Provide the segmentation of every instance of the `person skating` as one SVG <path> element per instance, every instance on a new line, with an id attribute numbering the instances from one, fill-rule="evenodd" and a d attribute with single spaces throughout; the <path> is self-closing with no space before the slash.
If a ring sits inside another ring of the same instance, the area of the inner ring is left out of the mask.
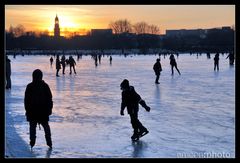
<path id="1" fill-rule="evenodd" d="M 11 61 L 8 57 L 7 55 L 6 57 L 6 89 L 11 89 L 11 62 L 10 64 Z"/>
<path id="2" fill-rule="evenodd" d="M 53 58 L 51 56 L 50 60 L 50 64 L 52 68 L 53 61 Z"/>
<path id="3" fill-rule="evenodd" d="M 177 64 L 175 58 L 173 54 L 171 54 L 169 60 L 170 58 L 170 63 L 171 67 L 172 75 L 174 74 L 173 68 L 175 67 L 179 74 L 180 76 L 181 74 L 177 66 Z"/>
<path id="4" fill-rule="evenodd" d="M 70 67 L 70 74 L 72 74 L 72 68 L 73 68 L 75 75 L 76 73 L 75 67 L 76 63 L 73 57 L 71 56 L 69 56 L 69 60 L 68 60 Z"/>
<path id="5" fill-rule="evenodd" d="M 214 59 L 214 72 L 217 68 L 217 71 L 219 71 L 219 53 L 216 53 Z"/>
<path id="6" fill-rule="evenodd" d="M 127 107 L 127 111 L 130 117 L 131 122 L 133 130 L 133 134 L 130 138 L 134 141 L 140 139 L 138 138 L 148 133 L 149 132 L 146 127 L 144 127 L 138 118 L 139 104 L 143 107 L 149 112 L 150 111 L 150 107 L 146 105 L 145 101 L 143 100 L 142 99 L 138 93 L 134 90 L 134 87 L 129 85 L 129 81 L 126 79 L 124 79 L 120 85 L 122 92 L 122 99 L 121 106 L 120 115 L 124 116 L 124 111 L 125 107 Z"/>
<path id="7" fill-rule="evenodd" d="M 61 69 L 61 63 L 59 57 L 59 55 L 57 55 L 56 62 L 56 76 L 59 77 L 58 72 L 59 74 L 59 70 Z"/>
<path id="8" fill-rule="evenodd" d="M 229 65 L 234 65 L 234 53 L 232 52 L 230 52 L 228 56 L 227 55 L 226 59 L 229 58 Z"/>
<path id="9" fill-rule="evenodd" d="M 65 56 L 64 54 L 61 58 L 62 70 L 62 74 L 65 74 L 65 69 L 66 63 Z"/>
<path id="10" fill-rule="evenodd" d="M 156 59 L 156 63 L 154 64 L 153 69 L 155 73 L 156 77 L 155 82 L 156 84 L 160 84 L 159 81 L 160 74 L 162 70 L 161 63 L 160 64 L 160 59 L 158 59 L 160 58 Z"/>
<path id="11" fill-rule="evenodd" d="M 49 121 L 49 117 L 52 113 L 53 104 L 51 91 L 47 83 L 45 83 L 42 79 L 43 75 L 41 70 L 37 69 L 33 71 L 32 76 L 32 82 L 28 84 L 25 91 L 24 104 L 26 113 L 25 113 L 27 121 L 29 122 L 30 128 L 29 127 L 30 133 L 30 144 L 31 148 L 35 145 L 36 139 L 36 130 L 37 124 L 42 125 L 44 129 L 45 135 L 46 143 L 51 149 L 52 147 L 51 130 L 48 121 Z"/>

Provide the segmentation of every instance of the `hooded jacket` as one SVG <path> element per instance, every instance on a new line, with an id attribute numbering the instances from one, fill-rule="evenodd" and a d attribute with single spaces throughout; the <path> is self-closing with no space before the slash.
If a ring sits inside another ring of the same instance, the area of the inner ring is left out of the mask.
<path id="1" fill-rule="evenodd" d="M 49 121 L 49 115 L 53 114 L 52 113 L 53 102 L 52 99 L 52 94 L 50 89 L 48 85 L 42 80 L 37 80 L 28 84 L 26 89 L 25 92 L 24 104 L 26 112 L 27 121 L 39 121 L 37 122 L 45 121 Z"/>

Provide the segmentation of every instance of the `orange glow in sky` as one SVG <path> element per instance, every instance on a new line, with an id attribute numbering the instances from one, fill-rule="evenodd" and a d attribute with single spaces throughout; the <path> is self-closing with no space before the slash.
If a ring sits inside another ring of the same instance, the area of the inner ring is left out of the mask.
<path id="1" fill-rule="evenodd" d="M 53 33 L 54 25 L 54 20 L 57 13 L 62 34 L 64 31 L 77 32 L 83 34 L 90 29 L 103 28 L 109 28 L 109 22 L 121 19 L 128 19 L 132 24 L 143 21 L 147 22 L 149 24 L 157 25 L 160 29 L 160 33 L 164 34 L 166 29 L 187 29 L 210 28 L 235 25 L 235 5 L 5 5 L 5 30 L 9 29 L 10 25 L 15 26 L 21 24 L 25 27 L 26 31 L 42 31 L 47 30 L 51 33 Z"/>

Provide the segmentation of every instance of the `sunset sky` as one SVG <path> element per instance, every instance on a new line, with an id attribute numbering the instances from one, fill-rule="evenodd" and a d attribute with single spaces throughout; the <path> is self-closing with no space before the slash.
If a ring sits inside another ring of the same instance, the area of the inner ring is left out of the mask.
<path id="1" fill-rule="evenodd" d="M 160 29 L 160 33 L 164 34 L 166 29 L 187 29 L 210 28 L 235 25 L 235 5 L 5 5 L 5 29 L 9 29 L 10 25 L 15 26 L 21 24 L 25 27 L 26 31 L 42 31 L 47 30 L 52 32 L 54 28 L 54 21 L 56 14 L 58 15 L 61 31 L 67 30 L 70 31 L 80 31 L 99 28 L 109 28 L 109 22 L 121 19 L 127 19 L 133 24 L 143 21 L 149 24 L 157 25 Z"/>

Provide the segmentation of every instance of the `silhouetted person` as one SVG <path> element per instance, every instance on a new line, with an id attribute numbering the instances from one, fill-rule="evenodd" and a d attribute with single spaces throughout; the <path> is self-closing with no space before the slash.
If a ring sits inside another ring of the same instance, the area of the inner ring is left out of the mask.
<path id="1" fill-rule="evenodd" d="M 59 77 L 58 72 L 59 74 L 59 70 L 61 69 L 61 63 L 59 57 L 59 55 L 57 55 L 56 62 L 56 76 Z"/>
<path id="2" fill-rule="evenodd" d="M 215 57 L 214 58 L 214 72 L 216 69 L 219 70 L 219 53 L 216 53 Z"/>
<path id="3" fill-rule="evenodd" d="M 7 55 L 6 57 L 6 89 L 11 89 L 11 62 L 10 64 L 11 61 L 8 57 Z"/>
<path id="4" fill-rule="evenodd" d="M 170 63 L 172 72 L 172 76 L 174 73 L 173 68 L 175 67 L 179 74 L 180 76 L 181 74 L 178 68 L 177 69 L 177 64 L 175 58 L 173 54 L 171 54 L 169 60 L 170 58 Z"/>
<path id="5" fill-rule="evenodd" d="M 160 58 L 156 59 L 156 63 L 154 64 L 153 69 L 155 73 L 156 77 L 155 82 L 157 84 L 161 84 L 159 82 L 160 72 L 162 71 L 161 62 L 160 64 L 160 59 L 158 59 Z"/>
<path id="6" fill-rule="evenodd" d="M 53 58 L 51 56 L 50 60 L 50 64 L 52 68 L 53 61 Z"/>
<path id="7" fill-rule="evenodd" d="M 65 69 L 66 63 L 65 56 L 64 54 L 61 58 L 62 70 L 62 74 L 65 74 Z"/>
<path id="8" fill-rule="evenodd" d="M 207 52 L 207 58 L 210 59 L 211 57 L 210 58 L 210 54 L 211 53 Z"/>
<path id="9" fill-rule="evenodd" d="M 69 60 L 67 61 L 69 61 L 70 69 L 70 74 L 72 74 L 72 68 L 73 68 L 75 75 L 76 73 L 75 67 L 76 63 L 73 57 L 71 56 L 69 56 Z"/>
<path id="10" fill-rule="evenodd" d="M 37 69 L 33 71 L 32 76 L 32 82 L 28 84 L 25 91 L 24 103 L 26 114 L 25 113 L 27 121 L 29 121 L 30 129 L 30 144 L 31 148 L 35 145 L 36 137 L 36 128 L 38 123 L 40 128 L 40 123 L 44 129 L 46 142 L 49 147 L 52 148 L 51 132 L 50 127 L 48 121 L 49 121 L 49 117 L 52 113 L 53 104 L 51 91 L 47 83 L 45 83 L 42 79 L 43 75 L 41 70 Z"/>
<path id="11" fill-rule="evenodd" d="M 126 79 L 124 79 L 120 85 L 122 92 L 122 99 L 121 106 L 120 115 L 124 116 L 124 111 L 125 107 L 127 107 L 127 111 L 130 117 L 133 130 L 133 134 L 131 138 L 133 140 L 138 140 L 140 136 L 144 135 L 148 133 L 148 131 L 142 124 L 139 120 L 138 118 L 139 104 L 143 107 L 149 112 L 150 111 L 150 107 L 146 105 L 145 101 L 141 99 L 140 95 L 134 90 L 134 87 L 129 85 L 129 81 Z"/>
<path id="12" fill-rule="evenodd" d="M 95 62 L 95 66 L 97 66 L 98 65 L 97 61 L 98 63 L 97 55 L 95 55 L 94 58 Z"/>
<path id="13" fill-rule="evenodd" d="M 230 65 L 234 65 L 234 53 L 230 52 L 228 56 L 227 55 L 226 59 L 229 58 L 229 63 Z"/>
<path id="14" fill-rule="evenodd" d="M 112 56 L 110 56 L 110 60 L 109 58 L 110 61 L 110 64 L 112 64 Z"/>
<path id="15" fill-rule="evenodd" d="M 101 59 L 102 55 L 98 55 L 99 64 L 101 64 Z"/>

